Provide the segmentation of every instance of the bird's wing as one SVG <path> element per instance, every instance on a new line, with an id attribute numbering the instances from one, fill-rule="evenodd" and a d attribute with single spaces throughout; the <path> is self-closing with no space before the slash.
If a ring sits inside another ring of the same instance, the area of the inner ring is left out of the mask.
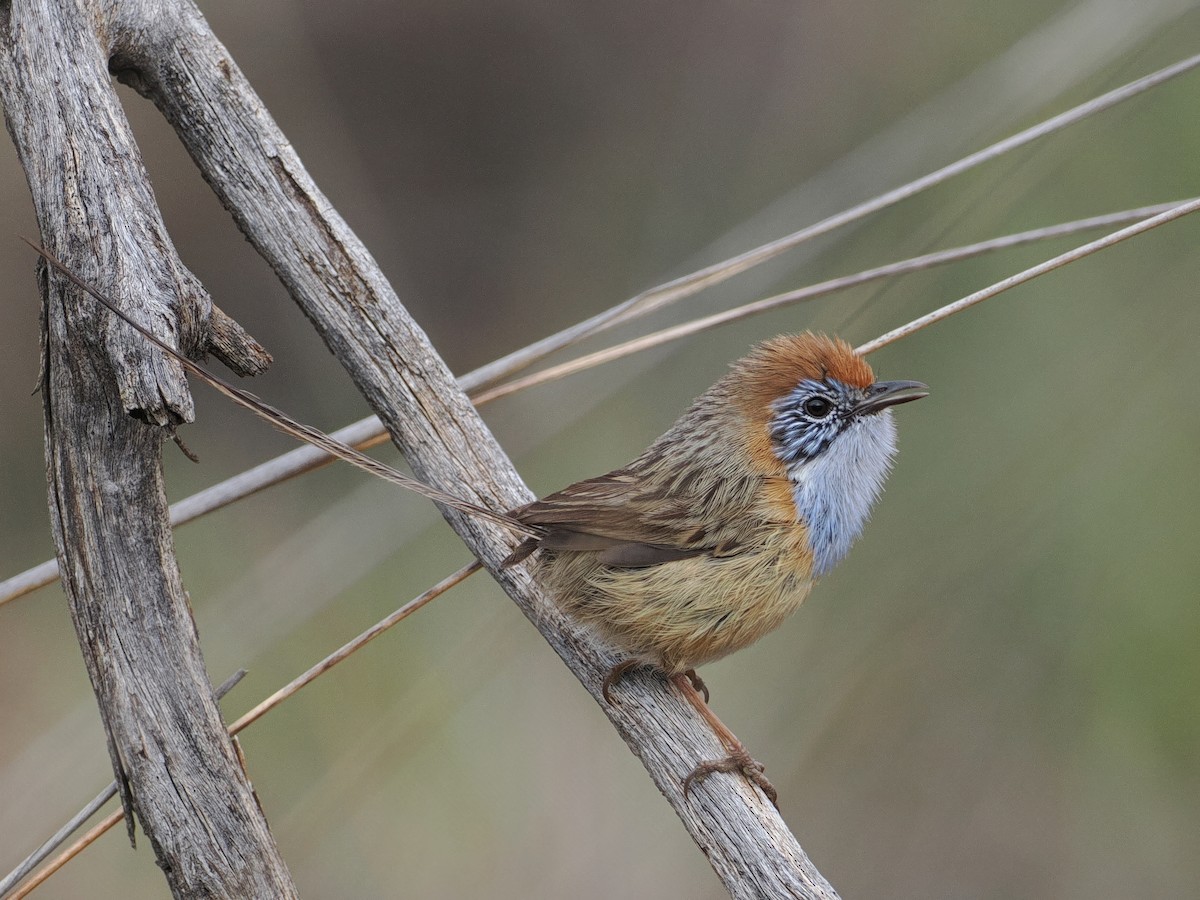
<path id="1" fill-rule="evenodd" d="M 603 476 L 581 481 L 512 513 L 520 522 L 544 529 L 544 535 L 527 542 L 515 555 L 517 562 L 540 547 L 560 551 L 593 551 L 604 564 L 622 567 L 645 567 L 703 554 L 724 555 L 735 551 L 731 536 L 722 528 L 705 527 L 695 498 L 676 494 L 622 469 Z"/>

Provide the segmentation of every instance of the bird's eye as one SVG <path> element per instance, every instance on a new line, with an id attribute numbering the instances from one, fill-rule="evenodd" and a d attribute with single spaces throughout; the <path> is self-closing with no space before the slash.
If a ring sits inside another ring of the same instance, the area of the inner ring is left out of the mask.
<path id="1" fill-rule="evenodd" d="M 821 419 L 826 417 L 834 410 L 834 404 L 828 398 L 821 396 L 813 396 L 804 401 L 802 405 L 803 411 L 810 417 L 817 419 Z"/>

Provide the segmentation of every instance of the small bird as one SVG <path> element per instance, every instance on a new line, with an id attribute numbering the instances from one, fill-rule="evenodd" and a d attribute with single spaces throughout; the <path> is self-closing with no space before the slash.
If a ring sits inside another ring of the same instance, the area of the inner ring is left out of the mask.
<path id="1" fill-rule="evenodd" d="M 704 688 L 694 669 L 749 645 L 780 625 L 806 599 L 817 579 L 834 568 L 858 537 L 881 490 L 896 452 L 896 432 L 890 407 L 928 396 L 928 386 L 916 381 L 876 381 L 869 365 L 844 341 L 811 333 L 776 337 L 755 346 L 635 460 L 602 476 L 581 481 L 509 514 L 540 533 L 523 541 L 505 563 L 515 564 L 534 554 L 535 573 L 569 617 L 588 626 L 625 657 L 606 677 L 602 693 L 611 702 L 610 688 L 631 668 L 647 666 L 674 680 L 693 700 L 730 751 L 726 759 L 701 763 L 684 782 L 685 794 L 693 782 L 715 771 L 742 771 L 775 801 L 774 791 L 759 765 L 695 692 Z"/>
<path id="2" fill-rule="evenodd" d="M 833 569 L 858 537 L 881 490 L 897 449 L 891 407 L 928 396 L 928 385 L 913 381 L 876 381 L 869 365 L 844 341 L 811 333 L 773 338 L 757 345 L 634 461 L 605 475 L 582 481 L 509 513 L 490 510 L 423 483 L 291 417 L 207 371 L 123 312 L 111 298 L 79 277 L 43 247 L 25 241 L 53 267 L 197 377 L 281 430 L 380 477 L 445 505 L 491 521 L 525 538 L 502 565 L 515 565 L 533 556 L 537 575 L 569 617 L 589 626 L 624 656 L 603 680 L 602 695 L 612 703 L 611 689 L 629 670 L 644 665 L 670 678 L 709 723 L 729 752 L 727 758 L 699 763 L 683 781 L 683 791 L 711 773 L 741 771 L 775 802 L 776 794 L 761 767 L 707 705 L 708 693 L 695 668 L 749 645 L 777 627 L 803 603 L 818 578 Z"/>

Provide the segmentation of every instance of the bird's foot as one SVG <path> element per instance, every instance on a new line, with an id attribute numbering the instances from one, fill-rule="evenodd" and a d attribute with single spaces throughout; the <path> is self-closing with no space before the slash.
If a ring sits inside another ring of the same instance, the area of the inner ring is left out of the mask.
<path id="1" fill-rule="evenodd" d="M 602 694 L 606 702 L 612 705 L 613 699 L 610 692 L 612 687 L 624 677 L 630 670 L 647 665 L 639 659 L 627 659 L 614 665 L 602 683 Z"/>
<path id="2" fill-rule="evenodd" d="M 705 761 L 698 764 L 683 782 L 683 791 L 686 799 L 693 784 L 715 773 L 730 773 L 739 772 L 753 784 L 759 787 L 778 810 L 777 792 L 764 773 L 765 767 L 754 759 L 743 746 L 738 746 L 725 759 Z"/>

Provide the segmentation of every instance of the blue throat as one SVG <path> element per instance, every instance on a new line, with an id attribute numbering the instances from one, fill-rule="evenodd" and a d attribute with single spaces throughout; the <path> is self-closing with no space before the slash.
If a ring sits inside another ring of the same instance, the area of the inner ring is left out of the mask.
<path id="1" fill-rule="evenodd" d="M 798 517 L 806 525 L 814 558 L 814 576 L 824 576 L 841 561 L 859 536 L 882 489 L 896 451 L 895 427 L 889 410 L 851 421 L 817 456 L 794 458 L 787 466 Z"/>

